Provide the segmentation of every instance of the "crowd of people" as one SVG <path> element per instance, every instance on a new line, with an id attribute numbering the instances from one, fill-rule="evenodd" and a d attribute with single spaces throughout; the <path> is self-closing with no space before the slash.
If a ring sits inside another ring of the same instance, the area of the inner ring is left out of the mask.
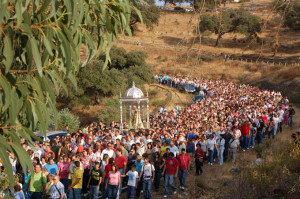
<path id="1" fill-rule="evenodd" d="M 42 144 L 36 142 L 34 147 L 30 147 L 25 139 L 21 139 L 21 144 L 31 158 L 34 168 L 34 173 L 24 171 L 12 152 L 8 154 L 15 173 L 19 178 L 20 184 L 15 185 L 14 196 L 19 199 L 28 198 L 33 199 L 48 198 L 55 199 L 62 198 L 78 199 L 84 197 L 95 199 L 100 194 L 105 199 L 111 199 L 120 198 L 126 186 L 127 199 L 139 198 L 142 194 L 145 199 L 150 199 L 153 185 L 156 192 L 160 191 L 161 182 L 164 182 L 164 197 L 170 197 L 172 188 L 172 194 L 186 190 L 186 175 L 193 173 L 199 177 L 204 172 L 202 168 L 205 162 L 211 166 L 215 164 L 223 165 L 226 161 L 236 163 L 238 150 L 244 151 L 249 150 L 257 144 L 262 144 L 265 139 L 274 139 L 284 126 L 292 126 L 295 111 L 286 97 L 281 97 L 280 92 L 261 90 L 256 87 L 219 80 L 215 81 L 194 78 L 162 76 L 156 76 L 158 83 L 175 87 L 182 82 L 192 83 L 202 91 L 207 91 L 211 94 L 186 108 L 175 107 L 173 111 L 162 108 L 151 117 L 151 129 L 134 129 L 120 132 L 119 123 L 112 121 L 110 125 L 106 125 L 102 122 L 91 123 L 86 129 L 71 133 L 66 126 L 66 136 L 57 137 L 50 141 Z M 177 178 L 179 182 L 179 188 L 175 182 Z"/>

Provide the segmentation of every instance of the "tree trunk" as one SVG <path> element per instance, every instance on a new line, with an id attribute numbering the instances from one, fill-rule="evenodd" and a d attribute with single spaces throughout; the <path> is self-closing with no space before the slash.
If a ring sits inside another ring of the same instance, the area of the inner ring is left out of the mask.
<path id="1" fill-rule="evenodd" d="M 217 47 L 219 43 L 220 38 L 221 40 L 221 35 L 218 35 L 215 46 Z"/>
<path id="2" fill-rule="evenodd" d="M 133 25 L 130 25 L 130 29 L 131 29 L 132 36 L 134 36 L 134 30 L 135 32 Z"/>

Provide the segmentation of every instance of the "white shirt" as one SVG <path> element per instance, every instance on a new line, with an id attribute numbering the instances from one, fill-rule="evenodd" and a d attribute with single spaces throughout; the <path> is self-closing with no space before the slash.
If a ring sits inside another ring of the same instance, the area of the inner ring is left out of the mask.
<path id="1" fill-rule="evenodd" d="M 282 122 L 283 120 L 284 111 L 282 109 L 278 111 L 279 115 L 279 122 Z"/>
<path id="2" fill-rule="evenodd" d="M 212 139 L 208 139 L 207 141 L 208 147 L 208 149 L 214 148 L 215 143 L 216 145 L 216 140 L 214 139 L 210 140 Z"/>
<path id="3" fill-rule="evenodd" d="M 108 154 L 109 158 L 115 158 L 115 154 L 113 150 L 109 150 L 109 151 L 106 149 L 104 149 L 101 154 L 101 160 L 103 160 L 103 158 L 104 154 Z"/>
<path id="4" fill-rule="evenodd" d="M 143 175 L 144 179 L 150 179 L 148 178 L 153 176 L 152 175 L 155 170 L 154 166 L 153 165 L 149 163 L 149 164 L 143 166 L 141 172 L 143 172 Z"/>
<path id="5" fill-rule="evenodd" d="M 128 186 L 132 186 L 135 187 L 136 185 L 136 179 L 139 178 L 138 172 L 136 171 L 133 172 L 132 170 L 128 171 L 126 174 L 128 177 Z"/>

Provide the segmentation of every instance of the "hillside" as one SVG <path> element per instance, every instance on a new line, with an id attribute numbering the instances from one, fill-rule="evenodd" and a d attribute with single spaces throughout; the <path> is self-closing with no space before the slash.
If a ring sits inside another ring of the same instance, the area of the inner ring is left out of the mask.
<path id="1" fill-rule="evenodd" d="M 251 9 L 251 12 L 261 18 L 262 30 L 258 36 L 263 42 L 263 44 L 252 41 L 247 41 L 245 36 L 237 33 L 229 33 L 224 35 L 220 42 L 219 46 L 215 48 L 216 35 L 205 32 L 200 36 L 195 33 L 195 29 L 199 23 L 199 15 L 207 12 L 204 10 L 199 14 L 187 13 L 166 13 L 162 12 L 158 26 L 154 26 L 153 30 L 149 30 L 144 25 L 139 24 L 133 38 L 123 37 L 116 42 L 117 46 L 130 50 L 142 50 L 148 53 L 147 62 L 152 65 L 154 73 L 159 74 L 165 73 L 170 74 L 218 79 L 226 79 L 232 81 L 247 83 L 262 86 L 266 89 L 279 89 L 293 98 L 293 102 L 299 102 L 299 80 L 300 72 L 299 68 L 300 42 L 300 33 L 291 31 L 282 26 L 282 17 L 273 10 L 272 4 L 272 0 L 246 2 L 245 4 L 233 3 L 229 4 L 223 9 L 234 8 L 238 8 L 243 5 L 247 9 Z M 245 61 L 225 61 L 221 54 L 233 56 L 241 56 Z M 277 56 L 272 58 L 274 39 L 278 37 L 279 46 Z M 263 61 L 263 59 L 270 60 L 274 60 L 275 64 L 271 61 Z M 142 42 L 139 46 L 135 45 L 136 42 Z"/>

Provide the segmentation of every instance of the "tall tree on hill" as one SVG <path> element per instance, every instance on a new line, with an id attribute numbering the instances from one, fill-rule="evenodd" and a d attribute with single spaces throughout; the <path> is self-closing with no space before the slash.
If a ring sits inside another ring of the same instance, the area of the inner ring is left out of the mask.
<path id="1" fill-rule="evenodd" d="M 146 27 L 150 29 L 150 30 L 153 29 L 153 25 L 157 25 L 159 21 L 160 15 L 160 10 L 155 4 L 155 0 L 143 0 L 148 4 L 141 3 L 143 2 L 138 2 L 137 5 L 141 13 L 142 17 L 143 23 L 145 23 Z M 132 10 L 130 22 L 130 26 L 132 34 L 134 34 L 135 28 L 134 26 L 138 23 L 141 23 L 141 19 L 138 14 L 135 10 Z"/>
<path id="2" fill-rule="evenodd" d="M 229 10 L 230 11 L 226 11 L 219 13 L 221 14 L 213 15 L 205 14 L 201 16 L 200 22 L 200 26 L 199 27 L 201 31 L 209 31 L 215 33 L 217 36 L 216 44 L 214 45 L 218 46 L 219 42 L 223 35 L 227 33 L 232 32 L 235 30 L 233 24 L 233 20 L 235 19 L 236 13 L 235 11 Z"/>
<path id="3" fill-rule="evenodd" d="M 296 1 L 295 1 L 288 7 L 286 12 L 285 17 L 284 25 L 290 28 L 291 30 L 298 31 L 300 30 L 300 3 Z"/>
<path id="4" fill-rule="evenodd" d="M 201 16 L 200 24 L 198 32 L 202 31 L 209 31 L 215 33 L 217 36 L 216 44 L 214 45 L 218 46 L 220 40 L 224 34 L 232 32 L 238 32 L 243 34 L 247 36 L 251 39 L 257 37 L 257 33 L 261 31 L 261 29 L 260 18 L 246 11 L 242 8 L 241 9 L 237 11 L 233 10 L 227 10 L 215 15 L 213 15 L 205 14 Z"/>

